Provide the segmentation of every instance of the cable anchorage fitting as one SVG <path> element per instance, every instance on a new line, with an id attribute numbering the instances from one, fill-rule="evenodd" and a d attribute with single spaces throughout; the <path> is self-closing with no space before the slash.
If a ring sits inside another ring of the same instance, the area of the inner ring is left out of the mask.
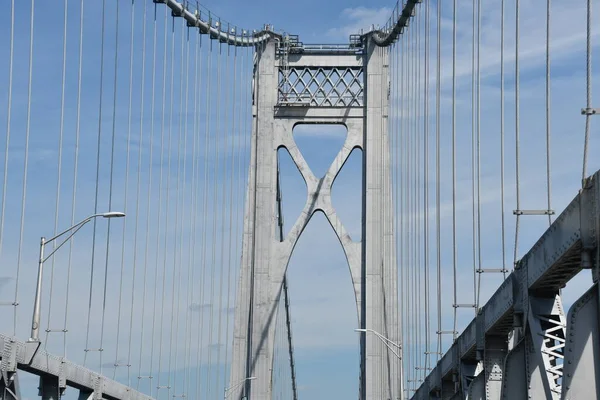
<path id="1" fill-rule="evenodd" d="M 581 115 L 589 116 L 592 115 L 600 115 L 600 108 L 582 108 L 581 111 Z"/>
<path id="2" fill-rule="evenodd" d="M 431 371 L 434 370 L 430 367 L 415 367 L 415 370 L 420 370 Z"/>
<path id="3" fill-rule="evenodd" d="M 513 215 L 555 215 L 555 211 L 553 210 L 513 210 Z"/>
<path id="4" fill-rule="evenodd" d="M 462 304 L 458 303 L 460 304 L 453 304 L 452 306 L 455 308 L 475 308 L 478 306 L 475 304 Z"/>
<path id="5" fill-rule="evenodd" d="M 118 363 L 116 362 L 112 365 L 115 367 L 130 367 L 133 365 L 126 363 Z"/>
<path id="6" fill-rule="evenodd" d="M 479 273 L 508 273 L 509 271 L 508 269 L 504 268 L 484 268 L 480 269 L 477 269 L 476 272 Z"/>
<path id="7" fill-rule="evenodd" d="M 458 332 L 457 331 L 449 330 L 445 331 L 444 330 L 440 331 L 436 331 L 436 334 L 440 335 L 445 334 L 458 334 Z"/>

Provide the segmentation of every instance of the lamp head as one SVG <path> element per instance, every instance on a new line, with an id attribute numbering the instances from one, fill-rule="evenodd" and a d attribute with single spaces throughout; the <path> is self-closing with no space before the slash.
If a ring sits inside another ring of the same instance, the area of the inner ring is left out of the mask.
<path id="1" fill-rule="evenodd" d="M 101 214 L 103 218 L 120 218 L 125 217 L 125 213 L 121 212 L 107 212 L 102 214 Z"/>

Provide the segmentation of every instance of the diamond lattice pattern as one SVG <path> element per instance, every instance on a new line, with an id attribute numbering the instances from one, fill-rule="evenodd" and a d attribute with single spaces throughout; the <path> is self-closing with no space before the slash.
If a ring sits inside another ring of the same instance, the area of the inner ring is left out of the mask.
<path id="1" fill-rule="evenodd" d="M 317 107 L 363 107 L 363 73 L 362 68 L 309 67 L 303 68 L 289 68 L 286 73 L 285 69 L 280 69 L 279 74 L 278 101 L 280 105 L 303 105 Z"/>

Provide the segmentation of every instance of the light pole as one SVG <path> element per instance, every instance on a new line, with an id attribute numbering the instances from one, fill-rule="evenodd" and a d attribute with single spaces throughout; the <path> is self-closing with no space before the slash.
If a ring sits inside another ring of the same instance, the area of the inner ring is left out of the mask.
<path id="1" fill-rule="evenodd" d="M 44 262 L 48 260 L 52 256 L 74 235 L 88 222 L 98 217 L 109 218 L 120 218 L 125 216 L 125 214 L 121 212 L 108 212 L 104 213 L 94 214 L 49 239 L 41 236 L 38 269 L 37 283 L 32 320 L 31 336 L 28 342 L 39 342 L 39 334 L 41 307 L 41 294 L 42 288 L 43 266 Z M 44 251 L 45 245 L 61 237 L 70 232 L 71 232 L 69 236 L 52 251 L 51 253 L 44 257 Z"/>
<path id="2" fill-rule="evenodd" d="M 228 396 L 228 394 L 231 390 L 236 388 L 243 384 L 247 381 L 256 379 L 256 377 L 248 377 L 227 388 L 225 388 L 224 393 L 224 399 L 226 400 Z"/>
<path id="3" fill-rule="evenodd" d="M 386 346 L 397 358 L 401 360 L 402 358 L 390 345 L 394 346 L 395 347 L 400 350 L 402 349 L 402 346 L 387 338 L 378 332 L 371 329 L 355 329 L 356 332 L 368 333 L 372 333 L 376 336 L 377 336 L 379 340 L 381 340 Z"/>

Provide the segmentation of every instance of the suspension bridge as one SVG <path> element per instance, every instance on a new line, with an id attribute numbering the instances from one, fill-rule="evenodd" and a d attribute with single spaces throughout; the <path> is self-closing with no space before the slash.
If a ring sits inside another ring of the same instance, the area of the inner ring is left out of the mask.
<path id="1" fill-rule="evenodd" d="M 274 400 L 357 398 L 361 400 L 436 399 L 600 399 L 600 172 L 600 159 L 596 156 L 600 102 L 592 97 L 599 71 L 593 64 L 600 24 L 599 1 L 503 0 L 403 0 L 374 10 L 363 7 L 336 10 L 358 22 L 341 28 L 323 27 L 317 36 L 270 24 L 243 28 L 216 15 L 208 2 L 166 0 L 38 1 L 5 0 L 0 18 L 0 121 L 2 134 L 0 220 L 0 400 L 77 398 L 101 400 L 203 399 Z M 335 263 L 320 231 L 310 228 L 320 219 L 343 256 L 345 280 L 327 271 Z M 333 339 L 315 350 L 322 357 L 301 357 L 308 342 L 326 335 Z M 334 347 L 351 357 L 331 355 Z"/>

